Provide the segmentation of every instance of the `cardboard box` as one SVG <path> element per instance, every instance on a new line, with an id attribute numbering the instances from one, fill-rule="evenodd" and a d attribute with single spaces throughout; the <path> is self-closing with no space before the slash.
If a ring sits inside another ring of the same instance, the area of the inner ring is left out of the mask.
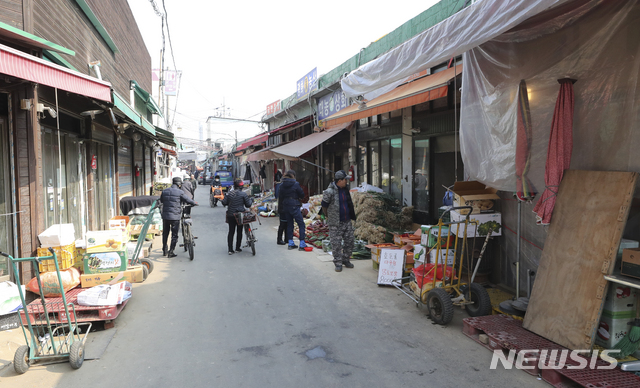
<path id="1" fill-rule="evenodd" d="M 104 284 L 116 284 L 123 281 L 127 281 L 131 283 L 138 283 L 143 281 L 143 272 L 142 265 L 128 267 L 126 271 L 112 273 L 90 274 L 85 274 L 81 275 L 81 287 L 86 288 Z"/>
<path id="2" fill-rule="evenodd" d="M 414 246 L 414 261 L 424 263 L 426 257 L 428 256 L 429 248 L 424 245 L 420 244 Z"/>
<path id="3" fill-rule="evenodd" d="M 439 228 L 437 225 L 421 225 L 421 237 L 420 244 L 430 247 L 434 247 L 436 244 L 438 238 Z M 440 239 L 441 243 L 446 243 L 448 239 L 449 233 L 449 226 L 442 226 L 440 233 Z"/>
<path id="4" fill-rule="evenodd" d="M 608 313 L 629 312 L 636 312 L 636 299 L 638 290 L 634 288 L 620 284 L 610 283 L 609 289 L 605 297 L 605 302 L 603 308 L 604 311 Z"/>
<path id="5" fill-rule="evenodd" d="M 639 248 L 640 246 L 640 242 L 633 240 L 625 239 L 621 239 L 621 240 L 618 251 L 616 257 L 615 268 L 621 268 L 623 250 L 625 249 L 634 248 Z"/>
<path id="6" fill-rule="evenodd" d="M 469 223 L 467 227 L 467 238 L 480 237 L 485 237 L 478 233 L 476 237 L 476 229 L 480 227 L 481 231 L 487 227 L 482 225 L 490 222 L 496 222 L 499 226 L 498 230 L 493 230 L 492 236 L 502 236 L 501 213 L 495 212 L 497 213 L 481 214 L 471 214 L 469 218 Z M 451 221 L 454 222 L 464 221 L 467 216 L 461 214 L 456 211 L 451 211 Z M 458 233 L 458 225 L 452 225 L 451 227 L 453 234 Z M 460 238 L 464 233 L 464 224 L 460 224 Z"/>
<path id="7" fill-rule="evenodd" d="M 66 246 L 74 242 L 75 242 L 75 232 L 73 224 L 55 224 L 46 229 L 46 230 L 38 235 L 39 240 L 42 248 Z"/>
<path id="8" fill-rule="evenodd" d="M 479 214 L 485 212 L 490 212 L 494 211 L 495 201 L 499 199 L 496 189 L 490 188 L 484 185 L 483 183 L 475 181 L 465 181 L 461 182 L 455 182 L 452 190 L 454 194 L 454 207 L 465 206 L 472 206 L 473 210 L 470 214 Z M 465 215 L 469 213 L 469 209 L 462 209 L 458 212 Z"/>
<path id="9" fill-rule="evenodd" d="M 90 274 L 105 273 L 118 272 L 126 270 L 128 263 L 126 250 L 115 252 L 86 253 L 83 258 L 83 262 L 84 274 Z"/>
<path id="10" fill-rule="evenodd" d="M 635 317 L 635 311 L 631 312 L 613 313 L 603 312 L 595 338 L 595 344 L 603 347 L 606 349 L 612 349 L 628 332 L 629 328 L 629 324 Z"/>
<path id="11" fill-rule="evenodd" d="M 386 244 L 377 244 L 365 245 L 365 247 L 370 249 L 371 251 L 371 257 L 374 262 L 379 263 L 381 250 L 384 249 L 399 249 L 399 247 L 393 244 L 389 243 L 384 243 Z"/>
<path id="12" fill-rule="evenodd" d="M 633 248 L 629 249 L 623 249 L 621 271 L 622 275 L 628 276 L 636 278 L 640 278 L 640 248 Z"/>
<path id="13" fill-rule="evenodd" d="M 114 251 L 120 251 L 125 249 L 124 244 L 128 241 L 128 237 L 125 242 L 125 239 L 128 235 L 119 230 L 110 230 L 106 231 L 91 231 L 87 232 L 86 237 L 87 244 L 86 249 L 87 253 L 97 253 Z"/>
<path id="14" fill-rule="evenodd" d="M 445 260 L 447 265 L 450 266 L 454 264 L 455 258 L 455 250 L 451 249 L 440 249 L 440 257 L 438 260 L 438 264 L 444 264 Z M 429 256 L 429 263 L 435 264 L 435 260 L 437 255 L 437 249 L 434 248 L 430 251 Z"/>
<path id="15" fill-rule="evenodd" d="M 126 232 L 129 224 L 130 219 L 129 216 L 116 216 L 112 218 L 111 218 L 108 223 L 108 229 L 111 230 L 121 230 L 122 232 Z"/>

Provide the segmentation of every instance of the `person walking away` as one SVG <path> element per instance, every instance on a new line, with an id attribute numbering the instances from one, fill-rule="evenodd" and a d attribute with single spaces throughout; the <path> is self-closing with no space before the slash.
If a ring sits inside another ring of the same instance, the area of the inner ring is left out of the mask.
<path id="1" fill-rule="evenodd" d="M 183 182 L 181 186 L 181 188 L 185 194 L 189 199 L 194 200 L 195 189 L 190 179 L 186 178 Z M 184 211 L 185 215 L 190 215 L 191 211 L 191 208 L 186 208 Z"/>
<path id="2" fill-rule="evenodd" d="M 276 182 L 275 187 L 275 196 L 278 200 L 278 209 L 279 221 L 280 221 L 277 233 L 277 245 L 287 245 L 286 235 L 287 225 L 287 221 L 285 212 L 279 197 L 279 190 L 282 182 Z"/>
<path id="3" fill-rule="evenodd" d="M 293 249 L 297 248 L 293 240 L 294 219 L 299 228 L 299 238 L 300 242 L 298 250 L 303 251 L 306 246 L 305 239 L 305 224 L 300 210 L 301 204 L 300 199 L 304 197 L 304 193 L 298 182 L 294 179 L 296 174 L 294 170 L 289 170 L 284 175 L 281 184 L 278 197 L 281 202 L 283 210 L 286 216 L 287 224 L 287 232 L 286 237 L 288 241 L 288 249 Z"/>
<path id="4" fill-rule="evenodd" d="M 241 252 L 242 232 L 243 225 L 237 221 L 235 214 L 245 212 L 245 207 L 249 207 L 253 204 L 253 199 L 249 197 L 246 193 L 242 191 L 243 181 L 237 178 L 234 182 L 234 189 L 228 193 L 222 201 L 223 206 L 227 206 L 226 217 L 226 221 L 229 225 L 228 240 L 228 254 L 230 255 L 234 254 L 233 243 L 234 234 L 237 232 L 236 247 L 234 252 Z"/>
<path id="5" fill-rule="evenodd" d="M 170 258 L 178 256 L 174 252 L 178 239 L 178 234 L 182 212 L 182 203 L 185 203 L 197 206 L 197 202 L 194 202 L 180 187 L 182 183 L 182 179 L 176 176 L 172 181 L 172 186 L 164 190 L 159 198 L 162 205 L 163 233 L 163 256 L 167 256 Z M 170 247 L 167 246 L 169 233 L 171 233 L 171 243 Z"/>
<path id="6" fill-rule="evenodd" d="M 354 244 L 354 231 L 351 220 L 356 220 L 355 213 L 348 186 L 347 175 L 342 169 L 335 173 L 334 182 L 330 183 L 328 187 L 323 193 L 323 197 L 321 205 L 326 216 L 329 229 L 329 236 L 331 244 L 333 256 L 333 260 L 336 272 L 341 272 L 343 266 L 347 268 L 354 268 L 354 266 L 350 261 Z"/>

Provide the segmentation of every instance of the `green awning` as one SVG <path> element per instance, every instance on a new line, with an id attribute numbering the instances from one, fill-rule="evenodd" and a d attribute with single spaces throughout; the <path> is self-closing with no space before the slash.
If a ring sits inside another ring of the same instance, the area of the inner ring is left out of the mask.
<path id="1" fill-rule="evenodd" d="M 112 91 L 113 100 L 115 108 L 120 112 L 127 118 L 140 128 L 144 129 L 152 135 L 155 136 L 156 134 L 155 127 L 144 118 L 138 113 L 119 95 L 114 91 Z"/>
<path id="2" fill-rule="evenodd" d="M 129 80 L 134 86 L 134 90 L 137 95 L 144 101 L 146 106 L 148 110 L 155 114 L 159 114 L 163 118 L 161 110 L 149 92 L 140 87 L 135 80 Z"/>
<path id="3" fill-rule="evenodd" d="M 75 52 L 57 44 L 53 43 L 42 38 L 19 29 L 4 23 L 0 22 L 0 35 L 28 46 L 33 46 L 48 50 L 75 56 Z"/>
<path id="4" fill-rule="evenodd" d="M 176 146 L 176 141 L 173 133 L 169 131 L 167 131 L 158 127 L 155 127 L 156 133 L 158 140 L 168 145 L 175 146 Z"/>

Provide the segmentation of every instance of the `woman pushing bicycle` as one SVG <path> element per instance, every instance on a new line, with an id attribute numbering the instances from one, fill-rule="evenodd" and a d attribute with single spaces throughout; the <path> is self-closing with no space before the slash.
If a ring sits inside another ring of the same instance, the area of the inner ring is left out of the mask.
<path id="1" fill-rule="evenodd" d="M 235 252 L 241 252 L 242 232 L 243 225 L 237 221 L 235 214 L 244 212 L 246 207 L 248 208 L 252 205 L 253 201 L 246 193 L 242 191 L 243 181 L 237 178 L 233 183 L 234 189 L 228 193 L 222 201 L 223 206 L 227 206 L 226 217 L 226 221 L 229 225 L 228 240 L 228 251 L 229 255 L 234 254 L 233 243 L 234 234 L 237 232 L 236 247 Z"/>

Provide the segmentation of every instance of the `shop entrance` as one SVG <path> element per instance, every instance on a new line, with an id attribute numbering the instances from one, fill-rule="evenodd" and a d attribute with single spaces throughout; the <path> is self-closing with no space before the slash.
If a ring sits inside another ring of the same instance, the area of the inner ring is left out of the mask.
<path id="1" fill-rule="evenodd" d="M 14 217 L 12 216 L 13 210 L 10 184 L 11 180 L 10 173 L 8 132 L 5 118 L 0 116 L 0 250 L 4 252 L 14 253 L 13 246 L 13 223 Z M 0 282 L 9 280 L 10 276 L 8 259 L 4 257 L 0 257 Z"/>
<path id="2" fill-rule="evenodd" d="M 45 128 L 42 141 L 43 157 L 43 169 L 45 200 L 45 227 L 60 223 L 74 223 L 75 239 L 82 237 L 86 222 L 84 209 L 85 195 L 82 165 L 84 167 L 84 147 L 75 135 Z"/>
<path id="3" fill-rule="evenodd" d="M 116 206 L 114 188 L 114 180 L 115 172 L 113 152 L 113 147 L 102 144 L 94 144 L 94 148 L 96 152 L 97 167 L 95 171 L 95 182 L 96 196 L 95 213 L 97 225 L 100 230 L 104 230 L 108 229 L 108 220 L 117 214 L 115 210 Z"/>

